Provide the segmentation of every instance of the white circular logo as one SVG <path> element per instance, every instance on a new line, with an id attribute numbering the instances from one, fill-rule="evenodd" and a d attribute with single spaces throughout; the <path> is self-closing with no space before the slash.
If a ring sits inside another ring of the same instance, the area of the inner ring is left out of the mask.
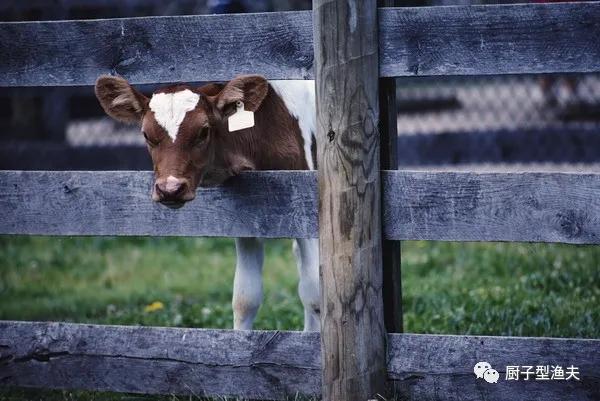
<path id="1" fill-rule="evenodd" d="M 473 371 L 477 378 L 483 378 L 486 382 L 491 383 L 497 383 L 499 376 L 499 372 L 494 369 L 492 369 L 491 365 L 487 362 L 478 362 L 474 367 Z"/>
<path id="2" fill-rule="evenodd" d="M 489 363 L 485 362 L 479 362 L 475 365 L 474 370 L 474 374 L 475 374 L 477 378 L 483 378 L 483 376 L 486 370 L 491 369 L 491 365 Z"/>

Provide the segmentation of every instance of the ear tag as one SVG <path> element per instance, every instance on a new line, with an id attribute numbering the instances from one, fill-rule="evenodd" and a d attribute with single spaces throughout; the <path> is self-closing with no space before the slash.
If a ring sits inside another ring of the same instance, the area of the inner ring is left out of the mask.
<path id="1" fill-rule="evenodd" d="M 229 132 L 231 132 L 253 127 L 255 125 L 254 116 L 254 112 L 244 110 L 244 104 L 240 101 L 236 101 L 236 112 L 228 118 L 228 128 Z"/>

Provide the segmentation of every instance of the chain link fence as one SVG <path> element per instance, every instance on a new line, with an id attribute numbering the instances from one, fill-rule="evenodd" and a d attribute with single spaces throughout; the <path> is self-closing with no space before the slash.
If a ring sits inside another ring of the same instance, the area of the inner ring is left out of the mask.
<path id="1" fill-rule="evenodd" d="M 450 132 L 486 131 L 501 130 L 523 130 L 553 128 L 600 129 L 600 74 L 589 74 L 585 75 L 556 75 L 502 76 L 435 78 L 412 78 L 398 79 L 398 131 L 400 135 L 431 134 Z"/>

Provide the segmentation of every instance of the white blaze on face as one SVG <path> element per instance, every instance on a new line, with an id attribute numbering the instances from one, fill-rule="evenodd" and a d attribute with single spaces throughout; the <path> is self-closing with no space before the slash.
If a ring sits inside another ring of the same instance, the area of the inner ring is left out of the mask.
<path id="1" fill-rule="evenodd" d="M 201 97 L 188 89 L 185 90 L 173 93 L 162 93 L 154 94 L 149 102 L 150 110 L 154 112 L 155 119 L 161 127 L 165 129 L 173 142 L 175 141 L 181 124 L 184 119 L 187 112 L 193 110 Z"/>

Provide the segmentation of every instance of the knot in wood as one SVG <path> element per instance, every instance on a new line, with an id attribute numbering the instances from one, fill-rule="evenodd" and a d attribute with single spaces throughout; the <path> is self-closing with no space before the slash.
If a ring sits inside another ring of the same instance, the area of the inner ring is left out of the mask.
<path id="1" fill-rule="evenodd" d="M 333 130 L 329 130 L 329 133 L 328 131 L 327 136 L 330 142 L 332 142 L 334 140 L 335 136 L 335 132 Z"/>

